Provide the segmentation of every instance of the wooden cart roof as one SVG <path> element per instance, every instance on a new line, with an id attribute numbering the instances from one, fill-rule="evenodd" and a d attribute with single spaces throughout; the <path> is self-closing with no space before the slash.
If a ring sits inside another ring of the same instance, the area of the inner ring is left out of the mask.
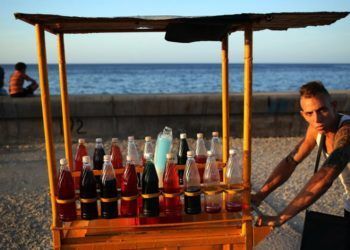
<path id="1" fill-rule="evenodd" d="M 225 34 L 237 31 L 243 31 L 246 24 L 251 23 L 254 31 L 269 29 L 270 30 L 286 30 L 290 28 L 303 28 L 309 26 L 328 25 L 347 16 L 350 12 L 301 12 L 299 13 L 292 13 L 240 14 L 213 16 L 184 17 L 178 16 L 144 16 L 122 17 L 113 17 L 109 18 L 103 17 L 86 17 L 66 16 L 43 14 L 34 14 L 14 13 L 15 17 L 32 25 L 39 24 L 43 25 L 45 30 L 54 34 L 61 33 L 65 34 L 86 33 L 121 32 L 166 32 L 165 39 L 169 41 L 180 42 L 209 41 L 221 41 Z"/>

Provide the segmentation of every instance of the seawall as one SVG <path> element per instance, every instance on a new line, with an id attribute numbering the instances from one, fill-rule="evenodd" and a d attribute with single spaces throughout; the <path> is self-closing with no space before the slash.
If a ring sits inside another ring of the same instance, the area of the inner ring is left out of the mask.
<path id="1" fill-rule="evenodd" d="M 157 95 L 91 95 L 69 96 L 70 104 L 72 138 L 75 140 L 80 137 L 91 139 L 98 137 L 102 137 L 109 140 L 112 136 L 124 139 L 129 135 L 133 135 L 138 139 L 150 134 L 153 138 L 166 126 L 173 128 L 174 136 L 178 137 L 180 132 L 186 132 L 188 136 L 194 138 L 197 132 L 203 132 L 208 139 L 211 135 L 211 131 L 217 130 L 221 131 L 221 99 L 219 94 L 161 94 Z M 300 136 L 305 130 L 306 125 L 299 113 L 299 97 L 297 93 L 254 93 L 252 107 L 252 137 L 263 137 Z M 40 96 L 27 98 L 20 98 L 0 97 L 0 143 L 39 142 L 44 142 Z M 242 137 L 243 131 L 243 94 L 230 94 L 230 135 L 234 137 Z M 53 132 L 55 141 L 63 141 L 62 134 L 60 96 L 51 96 L 53 123 Z M 350 113 L 350 91 L 331 91 L 333 98 L 338 102 L 338 112 Z"/>

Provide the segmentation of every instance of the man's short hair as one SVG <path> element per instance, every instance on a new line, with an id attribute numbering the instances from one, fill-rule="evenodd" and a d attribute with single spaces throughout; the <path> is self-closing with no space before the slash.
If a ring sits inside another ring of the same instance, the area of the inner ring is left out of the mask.
<path id="1" fill-rule="evenodd" d="M 15 64 L 15 69 L 19 71 L 24 70 L 27 68 L 26 64 L 22 62 L 19 62 Z"/>
<path id="2" fill-rule="evenodd" d="M 300 96 L 301 97 L 310 98 L 315 96 L 319 94 L 324 94 L 325 96 L 330 98 L 330 94 L 329 93 L 322 83 L 321 81 L 311 81 L 301 86 L 299 90 Z"/>

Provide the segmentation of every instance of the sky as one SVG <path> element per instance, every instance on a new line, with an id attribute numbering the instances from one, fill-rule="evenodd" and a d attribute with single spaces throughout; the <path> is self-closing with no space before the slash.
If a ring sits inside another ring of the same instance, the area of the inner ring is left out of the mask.
<path id="1" fill-rule="evenodd" d="M 350 11 L 350 0 L 344 0 L 237 0 L 101 0 L 97 1 L 67 0 L 1 0 L 0 17 L 0 64 L 11 64 L 21 61 L 28 63 L 37 63 L 37 59 L 34 27 L 22 21 L 15 19 L 13 14 L 17 12 L 26 13 L 54 14 L 71 16 L 102 17 L 157 15 L 195 16 L 219 15 L 245 13 L 298 12 L 335 11 Z M 120 33 L 116 34 L 101 34 L 65 35 L 66 63 L 217 63 L 221 62 L 221 44 L 217 42 L 199 42 L 186 44 L 167 42 L 164 38 L 165 33 Z M 254 42 L 253 55 L 255 63 L 350 63 L 350 15 L 329 26 L 310 27 L 303 29 L 293 29 L 286 31 L 263 31 L 255 32 L 253 38 Z M 229 62 L 234 63 L 243 63 L 243 31 L 230 34 L 229 41 Z M 56 36 L 45 32 L 48 63 L 57 63 L 57 51 Z"/>

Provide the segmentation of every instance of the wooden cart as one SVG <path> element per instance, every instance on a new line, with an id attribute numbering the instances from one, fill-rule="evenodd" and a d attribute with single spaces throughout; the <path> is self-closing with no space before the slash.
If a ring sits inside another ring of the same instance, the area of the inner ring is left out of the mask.
<path id="1" fill-rule="evenodd" d="M 348 12 L 319 12 L 315 13 L 281 13 L 259 14 L 244 14 L 204 17 L 129 17 L 107 18 L 89 18 L 49 15 L 16 13 L 15 17 L 35 26 L 43 119 L 52 211 L 53 248 L 76 249 L 133 249 L 137 248 L 150 249 L 251 249 L 272 230 L 267 227 L 254 227 L 250 204 L 251 182 L 251 165 L 252 59 L 253 31 L 268 29 L 275 30 L 285 30 L 289 28 L 300 28 L 312 25 L 328 25 L 346 16 Z M 100 219 L 89 221 L 79 219 L 70 223 L 62 223 L 58 217 L 56 205 L 57 186 L 56 165 L 52 128 L 52 120 L 47 66 L 44 30 L 57 35 L 59 70 L 65 153 L 69 166 L 73 166 L 72 145 L 70 126 L 65 56 L 64 47 L 64 34 L 114 32 L 166 32 L 165 39 L 173 42 L 218 41 L 222 43 L 222 124 L 223 146 L 223 162 L 227 162 L 229 145 L 229 91 L 228 68 L 228 38 L 230 33 L 238 31 L 244 31 L 244 115 L 243 148 L 243 192 L 242 199 L 243 209 L 242 213 L 228 213 L 224 212 L 217 214 L 184 215 L 169 221 L 166 217 L 149 219 L 145 218 L 134 218 Z"/>

